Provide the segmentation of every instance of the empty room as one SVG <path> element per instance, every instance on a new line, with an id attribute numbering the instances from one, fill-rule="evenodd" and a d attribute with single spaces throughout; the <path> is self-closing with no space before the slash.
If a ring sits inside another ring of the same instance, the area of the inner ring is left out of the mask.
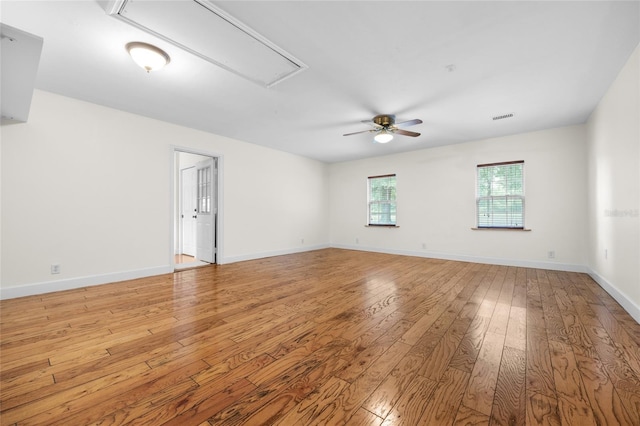
<path id="1" fill-rule="evenodd" d="M 549 425 L 640 425 L 640 1 L 288 1 L 136 0 L 0 1 L 1 46 L 0 211 L 0 425 Z"/>

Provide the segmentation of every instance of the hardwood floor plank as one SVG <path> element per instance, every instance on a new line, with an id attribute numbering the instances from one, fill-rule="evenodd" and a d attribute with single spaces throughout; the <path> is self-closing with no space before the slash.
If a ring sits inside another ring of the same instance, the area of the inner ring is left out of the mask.
<path id="1" fill-rule="evenodd" d="M 456 284 L 463 278 L 472 267 L 468 264 L 463 266 L 459 265 L 455 265 L 452 269 L 448 270 L 439 280 L 434 280 L 434 283 L 437 283 L 435 287 L 429 287 L 431 290 L 411 312 L 409 312 L 408 320 L 415 322 L 424 317 L 432 310 L 440 307 L 443 295 L 450 301 L 454 299 L 460 290 L 456 288 Z"/>
<path id="2" fill-rule="evenodd" d="M 418 373 L 419 374 L 434 381 L 439 381 L 442 376 L 447 369 L 463 338 L 470 324 L 469 318 L 458 318 L 438 341 L 433 350 L 425 359 Z"/>
<path id="3" fill-rule="evenodd" d="M 16 405 L 16 403 L 7 402 L 7 401 L 25 394 L 38 391 L 40 389 L 55 385 L 55 380 L 53 375 L 45 369 L 26 374 L 19 375 L 13 380 L 4 380 L 2 387 L 2 398 L 3 408 L 10 408 Z"/>
<path id="4" fill-rule="evenodd" d="M 605 330 L 597 327 L 587 327 L 587 333 L 601 361 L 602 367 L 610 379 L 624 406 L 628 413 L 632 418 L 635 424 L 640 424 L 640 385 L 639 372 L 632 370 L 624 360 L 623 357 L 616 348 L 615 343 L 606 332 Z"/>
<path id="5" fill-rule="evenodd" d="M 558 426 L 562 425 L 558 411 L 558 404 L 556 396 L 550 397 L 546 395 L 527 390 L 527 403 L 526 410 L 527 420 L 526 425 L 549 425 Z"/>
<path id="6" fill-rule="evenodd" d="M 328 423 L 336 423 L 347 422 L 351 417 L 362 405 L 376 388 L 380 385 L 385 378 L 409 351 L 410 346 L 399 341 L 394 344 L 380 357 L 378 362 L 370 367 L 342 392 L 338 398 L 342 401 L 327 419 Z"/>
<path id="7" fill-rule="evenodd" d="M 210 419 L 211 423 L 238 424 L 271 424 L 292 409 L 312 392 L 323 385 L 324 381 L 336 371 L 343 366 L 343 361 L 335 355 L 345 343 L 337 340 L 330 345 L 319 348 L 311 353 L 307 353 L 304 359 L 292 363 L 288 369 L 260 383 L 253 392 L 246 396 L 243 400 L 229 406 L 223 413 L 219 413 Z M 250 380 L 256 381 L 255 377 Z"/>
<path id="8" fill-rule="evenodd" d="M 350 419 L 348 425 L 351 426 L 377 426 L 382 424 L 383 420 L 380 418 L 364 409 L 360 408 Z"/>
<path id="9" fill-rule="evenodd" d="M 463 405 L 461 405 L 457 413 L 453 426 L 484 426 L 490 424 L 490 417 L 469 408 Z M 517 423 L 513 423 L 509 425 L 517 425 Z M 501 424 L 496 422 L 491 423 L 494 424 Z"/>
<path id="10" fill-rule="evenodd" d="M 558 407 L 553 370 L 551 363 L 549 344 L 545 327 L 545 322 L 536 271 L 529 269 L 527 273 L 527 325 L 526 380 L 526 405 L 527 424 L 536 425 L 548 424 L 559 425 L 561 421 L 558 412 Z"/>
<path id="11" fill-rule="evenodd" d="M 578 367 L 585 386 L 585 391 L 590 403 L 597 425 L 634 425 L 634 419 L 629 414 L 601 363 L 594 350 L 588 350 L 581 346 L 572 346 Z"/>
<path id="12" fill-rule="evenodd" d="M 526 351 L 526 308 L 517 307 L 512 305 L 510 311 L 508 320 L 507 331 L 505 338 L 505 346 L 506 346 L 523 351 Z"/>
<path id="13" fill-rule="evenodd" d="M 546 273 L 546 271 L 538 271 L 538 280 L 540 295 L 544 317 L 547 336 L 548 339 L 564 343 L 569 343 L 569 338 L 563 322 L 562 314 L 572 310 L 572 305 L 570 301 L 562 299 L 558 303 L 557 294 L 554 294 L 554 289 L 557 289 L 559 281 L 556 273 Z"/>
<path id="14" fill-rule="evenodd" d="M 606 308 L 601 305 L 591 305 L 590 307 L 599 320 L 603 327 L 612 338 L 616 346 L 623 355 L 625 360 L 636 372 L 640 372 L 640 347 L 630 333 L 615 318 Z"/>
<path id="15" fill-rule="evenodd" d="M 597 424 L 633 424 L 634 420 L 629 414 L 608 376 L 590 337 L 588 329 L 592 327 L 598 330 L 602 319 L 611 321 L 612 317 L 607 315 L 608 311 L 602 312 L 600 308 L 606 309 L 601 304 L 588 305 L 582 296 L 583 288 L 579 293 L 575 292 L 568 298 L 572 301 L 571 305 L 565 300 L 566 309 L 562 315 L 576 361 L 580 371 L 580 375 L 585 385 L 585 392 L 588 398 Z M 573 286 L 573 281 L 560 283 L 558 279 L 553 286 L 556 290 Z M 556 296 L 561 298 L 566 297 L 568 293 L 564 291 L 558 291 Z M 595 316 L 590 306 L 594 307 L 601 315 Z M 616 328 L 615 324 L 611 323 L 611 328 Z"/>
<path id="16" fill-rule="evenodd" d="M 345 388 L 350 384 L 341 379 L 332 377 L 320 387 L 305 398 L 291 410 L 273 424 L 287 426 L 287 425 L 320 423 L 326 420 L 326 417 L 332 413 L 335 406 L 335 401 Z"/>
<path id="17" fill-rule="evenodd" d="M 504 340 L 504 336 L 487 331 L 478 358 L 471 373 L 463 398 L 463 404 L 469 408 L 489 416 L 491 413 L 499 370 Z"/>
<path id="18" fill-rule="evenodd" d="M 549 341 L 556 388 L 558 395 L 558 406 L 562 422 L 566 424 L 574 424 L 595 425 L 595 419 L 590 404 L 586 398 L 586 394 L 580 373 L 577 368 L 574 355 L 570 346 L 564 343 L 553 341 Z"/>
<path id="19" fill-rule="evenodd" d="M 112 337 L 110 331 L 106 330 L 102 330 L 91 333 L 75 333 L 65 334 L 56 338 L 33 342 L 28 340 L 21 345 L 19 343 L 11 347 L 3 348 L 2 353 L 3 359 L 8 362 L 17 361 L 36 352 L 49 352 L 57 348 L 62 347 L 70 348 L 70 351 L 76 348 L 84 348 L 89 341 L 94 340 L 102 342 L 107 338 Z"/>
<path id="20" fill-rule="evenodd" d="M 620 307 L 619 303 L 616 301 L 590 277 L 584 274 L 576 275 L 574 282 L 579 280 L 581 283 L 581 288 L 584 289 L 585 293 L 592 293 L 598 301 L 592 304 L 603 304 L 615 318 L 627 331 L 640 346 L 640 325 Z"/>
<path id="21" fill-rule="evenodd" d="M 477 315 L 472 322 L 449 363 L 449 366 L 471 373 L 475 364 L 487 330 L 490 322 L 490 318 L 482 315 Z"/>
<path id="22" fill-rule="evenodd" d="M 640 326 L 586 274 L 472 263 L 336 249 L 327 249 L 187 270 L 181 272 L 49 294 L 0 301 L 0 424 L 86 425 L 156 424 L 197 425 L 382 425 L 580 425 L 640 425 Z"/>
<path id="23" fill-rule="evenodd" d="M 118 372 L 74 387 L 36 400 L 36 404 L 24 404 L 5 410 L 3 402 L 2 421 L 8 423 L 28 423 L 28 419 L 36 415 L 57 410 L 65 411 L 65 405 L 79 398 L 86 398 L 87 396 L 106 388 L 116 386 L 123 382 L 129 383 L 138 376 L 148 371 L 149 367 L 143 363 L 133 366 Z"/>
<path id="24" fill-rule="evenodd" d="M 161 424 L 167 426 L 179 426 L 191 424 L 197 424 L 203 422 L 215 414 L 221 412 L 235 401 L 251 393 L 256 387 L 245 379 L 241 379 L 216 392 L 219 388 L 213 383 L 197 389 L 187 394 L 185 398 L 177 402 L 166 403 L 157 409 L 146 412 L 143 416 L 139 417 L 141 421 L 139 424 Z"/>
<path id="25" fill-rule="evenodd" d="M 423 357 L 414 355 L 410 353 L 405 356 L 376 389 L 370 395 L 362 405 L 366 410 L 383 419 L 387 417 L 391 410 L 395 405 L 400 397 L 405 391 L 425 361 Z"/>
<path id="26" fill-rule="evenodd" d="M 569 276 L 560 276 L 559 283 L 554 284 L 554 290 L 557 298 L 565 307 L 563 317 L 574 352 L 582 355 L 582 363 L 578 362 L 583 368 L 582 379 L 586 382 L 591 379 L 597 372 L 587 367 L 598 365 L 602 376 L 609 378 L 590 383 L 599 387 L 585 390 L 591 402 L 591 407 L 598 422 L 614 421 L 618 423 L 625 418 L 625 411 L 631 417 L 633 422 L 640 422 L 640 405 L 637 392 L 628 390 L 636 388 L 626 386 L 629 380 L 637 384 L 640 377 L 637 367 L 633 366 L 633 357 L 632 353 L 635 346 L 632 339 L 626 339 L 627 335 L 623 332 L 617 336 L 631 348 L 632 352 L 628 352 L 602 328 L 602 323 L 608 323 L 609 330 L 615 335 L 619 329 L 613 317 L 608 315 L 606 309 L 599 304 L 587 305 L 580 290 L 575 287 Z M 601 394 L 610 402 L 610 406 L 602 407 L 600 398 L 595 403 L 596 393 Z M 605 397 L 611 384 L 615 390 L 615 394 L 609 398 Z M 592 311 L 591 306 L 602 314 L 602 318 Z M 584 354 L 589 354 L 590 360 L 585 359 Z"/>
<path id="27" fill-rule="evenodd" d="M 179 386 L 181 393 L 196 388 L 197 384 L 190 380 L 190 376 L 207 367 L 207 364 L 199 360 L 187 365 L 176 362 L 162 366 L 161 368 L 148 370 L 126 383 L 122 382 L 115 386 L 111 386 L 101 390 L 87 397 L 66 402 L 57 407 L 57 414 L 53 409 L 26 420 L 35 424 L 89 424 L 102 418 L 119 409 L 144 398 L 156 401 L 163 401 L 162 394 L 172 394 L 165 389 L 170 389 L 175 392 L 174 386 Z"/>
<path id="28" fill-rule="evenodd" d="M 361 374 L 365 372 L 368 367 L 373 364 L 388 350 L 391 345 L 390 343 L 385 344 L 372 345 L 366 348 L 353 358 L 351 362 L 345 366 L 345 368 L 336 374 L 337 377 L 349 383 L 353 383 Z"/>
<path id="29" fill-rule="evenodd" d="M 420 419 L 417 424 L 433 425 L 440 424 L 452 424 L 457 416 L 458 408 L 460 402 L 463 397 L 467 383 L 470 377 L 469 373 L 454 368 L 450 368 L 445 373 L 442 379 L 438 384 L 431 398 L 425 408 Z"/>
<path id="30" fill-rule="evenodd" d="M 332 373 L 339 370 L 345 362 L 336 357 L 329 357 L 326 362 L 322 362 L 306 374 L 299 377 L 290 387 L 280 392 L 276 392 L 273 399 L 254 410 L 251 410 L 242 420 L 242 424 L 272 424 L 282 417 L 292 411 L 294 407 L 298 407 L 298 412 L 303 403 L 309 396 L 321 394 L 326 382 L 334 378 Z M 320 405 L 319 410 L 324 412 L 330 409 L 333 404 L 333 399 L 326 395 L 315 402 Z"/>
<path id="31" fill-rule="evenodd" d="M 111 417 L 118 419 L 125 419 L 130 417 L 143 419 L 142 424 L 153 424 L 161 418 L 172 419 L 171 413 L 178 416 L 185 411 L 192 410 L 189 415 L 210 418 L 219 412 L 206 411 L 206 415 L 200 416 L 196 412 L 206 406 L 209 411 L 210 406 L 206 403 L 202 406 L 203 401 L 208 398 L 222 398 L 219 404 L 214 406 L 222 411 L 237 401 L 235 397 L 228 398 L 228 395 L 245 396 L 255 390 L 255 386 L 244 378 L 261 368 L 274 360 L 269 356 L 264 354 L 230 369 L 222 368 L 218 365 L 214 365 L 190 377 L 200 385 L 195 389 L 176 395 L 168 393 L 167 397 L 176 397 L 163 402 L 146 398 L 132 405 L 112 413 Z M 181 404 L 174 402 L 179 398 L 183 398 Z M 117 424 L 126 423 L 122 420 L 118 420 Z M 163 405 L 169 406 L 163 409 Z M 180 417 L 183 421 L 186 417 Z M 213 369 L 214 374 L 210 374 Z"/>
<path id="32" fill-rule="evenodd" d="M 438 384 L 438 383 L 420 376 L 415 376 L 411 381 L 405 390 L 384 420 L 383 425 L 387 426 L 406 425 L 408 426 L 417 425 Z"/>
<path id="33" fill-rule="evenodd" d="M 25 381 L 23 376 L 28 376 L 34 373 L 47 369 L 50 365 L 47 359 L 40 357 L 38 359 L 9 368 L 4 367 L 0 373 L 0 383 L 9 387 L 13 384 Z M 30 381 L 27 377 L 26 381 Z"/>
<path id="34" fill-rule="evenodd" d="M 492 409 L 491 410 L 491 423 L 497 425 L 522 425 L 526 424 L 526 390 L 525 386 L 526 352 L 509 346 L 504 346 Z"/>

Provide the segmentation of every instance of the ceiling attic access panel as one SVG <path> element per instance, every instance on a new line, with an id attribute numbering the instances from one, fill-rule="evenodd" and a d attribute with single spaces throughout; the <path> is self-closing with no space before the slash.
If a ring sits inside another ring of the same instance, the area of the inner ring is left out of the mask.
<path id="1" fill-rule="evenodd" d="M 259 34 L 215 6 L 207 0 L 174 1 L 114 0 L 108 10 L 109 14 L 127 23 L 233 73 L 268 88 L 286 79 L 307 68 L 303 63 Z"/>
<path id="2" fill-rule="evenodd" d="M 22 122 L 27 122 L 36 81 L 43 44 L 43 38 L 4 24 L 0 23 L 0 32 L 2 60 L 0 62 L 0 92 L 2 93 L 1 112 L 2 119 L 12 120 Z"/>

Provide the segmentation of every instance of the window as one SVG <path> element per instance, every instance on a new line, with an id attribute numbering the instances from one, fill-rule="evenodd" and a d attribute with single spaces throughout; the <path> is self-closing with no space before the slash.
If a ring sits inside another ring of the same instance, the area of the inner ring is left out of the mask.
<path id="1" fill-rule="evenodd" d="M 208 166 L 203 168 L 198 169 L 197 174 L 197 187 L 198 213 L 203 213 L 203 214 L 211 212 L 211 168 L 212 167 Z"/>
<path id="2" fill-rule="evenodd" d="M 524 161 L 511 162 L 477 165 L 477 189 L 476 193 L 477 223 L 477 228 L 505 228 L 524 229 L 524 204 L 525 204 L 523 171 L 524 167 Z"/>
<path id="3" fill-rule="evenodd" d="M 375 226 L 396 226 L 396 174 L 391 175 L 368 177 L 368 225 Z"/>

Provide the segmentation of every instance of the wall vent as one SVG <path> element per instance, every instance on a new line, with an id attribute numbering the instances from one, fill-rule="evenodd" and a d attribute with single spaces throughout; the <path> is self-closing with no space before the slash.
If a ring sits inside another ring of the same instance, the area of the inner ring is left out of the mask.
<path id="1" fill-rule="evenodd" d="M 499 115 L 501 116 L 496 116 L 492 117 L 492 120 L 499 120 L 513 117 L 513 113 L 508 113 L 510 114 Z"/>
<path id="2" fill-rule="evenodd" d="M 308 68 L 303 63 L 250 28 L 212 4 L 209 0 L 168 1 L 113 0 L 108 9 L 108 14 L 233 73 L 268 88 Z"/>

